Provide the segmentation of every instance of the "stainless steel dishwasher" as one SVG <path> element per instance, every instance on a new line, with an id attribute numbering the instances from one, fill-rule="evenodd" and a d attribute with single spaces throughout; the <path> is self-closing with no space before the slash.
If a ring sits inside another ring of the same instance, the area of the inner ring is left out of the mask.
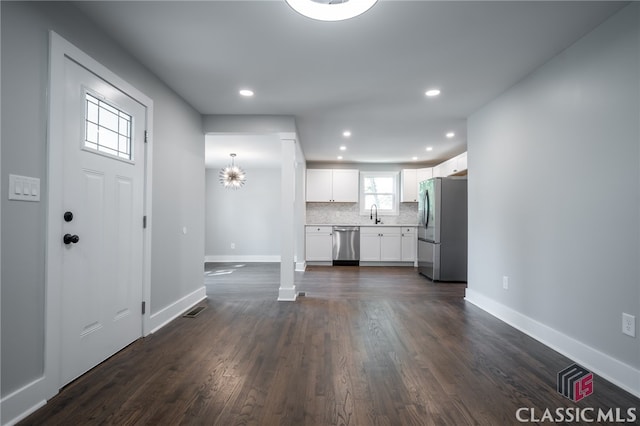
<path id="1" fill-rule="evenodd" d="M 360 243 L 360 231 L 358 226 L 333 226 L 333 265 L 344 265 L 357 266 L 359 265 Z"/>

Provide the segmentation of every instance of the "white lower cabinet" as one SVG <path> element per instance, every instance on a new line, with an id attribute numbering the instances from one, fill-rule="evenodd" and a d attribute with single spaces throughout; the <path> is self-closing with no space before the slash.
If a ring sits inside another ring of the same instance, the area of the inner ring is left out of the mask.
<path id="1" fill-rule="evenodd" d="M 417 239 L 417 228 L 413 226 L 402 227 L 398 226 L 365 226 L 360 228 L 360 262 L 412 262 L 416 261 Z M 306 226 L 305 239 L 305 260 L 313 262 L 331 262 L 333 257 L 333 226 Z"/>
<path id="2" fill-rule="evenodd" d="M 360 262 L 367 262 L 383 261 L 387 262 L 402 261 L 401 227 L 360 227 Z"/>
<path id="3" fill-rule="evenodd" d="M 306 254 L 305 259 L 308 261 L 332 261 L 332 247 L 333 245 L 332 226 L 306 226 L 306 233 L 305 246 Z"/>
<path id="4" fill-rule="evenodd" d="M 360 262 L 373 261 L 380 261 L 380 237 L 379 233 L 376 227 L 376 232 L 372 232 L 370 233 L 366 231 L 367 228 L 360 227 Z"/>
<path id="5" fill-rule="evenodd" d="M 417 236 L 416 227 L 403 227 L 401 231 L 401 242 L 402 262 L 413 262 L 416 260 L 417 240 Z"/>

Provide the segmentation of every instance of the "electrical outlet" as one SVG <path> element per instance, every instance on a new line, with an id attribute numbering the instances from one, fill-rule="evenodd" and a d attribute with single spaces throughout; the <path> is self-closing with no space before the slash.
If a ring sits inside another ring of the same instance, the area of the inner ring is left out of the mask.
<path id="1" fill-rule="evenodd" d="M 622 313 L 622 331 L 623 333 L 632 337 L 635 337 L 635 316 L 626 313 Z"/>
<path id="2" fill-rule="evenodd" d="M 235 249 L 235 243 L 231 243 L 230 246 L 231 249 Z"/>
<path id="3" fill-rule="evenodd" d="M 509 286 L 509 277 L 504 275 L 502 281 L 503 289 L 508 290 Z"/>

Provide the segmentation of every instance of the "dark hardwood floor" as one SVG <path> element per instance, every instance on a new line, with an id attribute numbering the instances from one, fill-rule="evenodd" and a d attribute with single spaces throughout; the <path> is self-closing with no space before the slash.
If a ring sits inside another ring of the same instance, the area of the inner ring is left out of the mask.
<path id="1" fill-rule="evenodd" d="M 431 283 L 410 268 L 374 267 L 309 267 L 305 273 L 296 273 L 296 287 L 307 294 L 296 302 L 277 302 L 279 275 L 278 264 L 206 264 L 205 273 L 208 300 L 200 305 L 207 307 L 195 318 L 178 318 L 157 333 L 136 342 L 64 388 L 47 405 L 23 421 L 24 425 L 475 425 L 517 425 L 516 411 L 523 406 L 540 418 L 545 409 L 569 408 L 623 409 L 640 406 L 638 399 L 596 376 L 594 393 L 576 404 L 556 392 L 556 374 L 573 362 L 464 301 L 465 284 Z"/>

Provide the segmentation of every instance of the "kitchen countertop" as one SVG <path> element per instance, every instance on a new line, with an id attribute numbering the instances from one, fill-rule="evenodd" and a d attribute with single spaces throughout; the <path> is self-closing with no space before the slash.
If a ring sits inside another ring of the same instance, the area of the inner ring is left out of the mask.
<path id="1" fill-rule="evenodd" d="M 371 227 L 417 227 L 419 224 L 384 224 L 386 223 L 378 224 L 369 223 L 361 224 L 363 223 L 355 224 L 347 224 L 343 223 L 335 224 L 328 224 L 326 223 L 322 224 L 318 224 L 310 223 L 305 226 L 348 226 Z"/>

